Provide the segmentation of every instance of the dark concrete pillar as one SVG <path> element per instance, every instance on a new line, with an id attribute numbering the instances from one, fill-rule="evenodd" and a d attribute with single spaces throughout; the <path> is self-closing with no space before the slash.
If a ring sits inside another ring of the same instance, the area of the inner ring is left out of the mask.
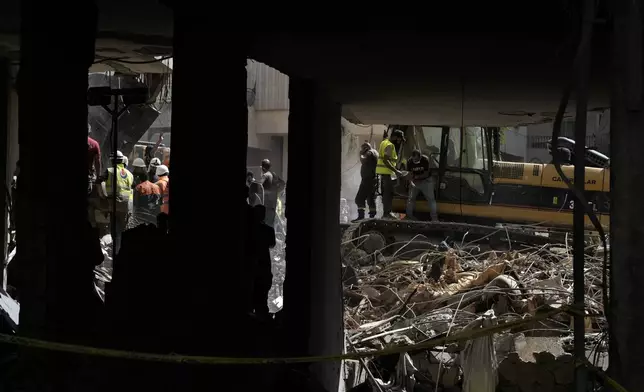
<path id="1" fill-rule="evenodd" d="M 8 59 L 0 58 L 0 173 L 7 173 L 7 150 L 9 134 L 10 120 L 10 62 Z M 2 261 L 0 261 L 0 288 L 2 288 L 5 282 L 4 263 L 6 256 L 6 250 L 7 216 L 6 196 L 0 204 L 1 211 L 0 216 L 2 219 L 0 226 L 0 257 L 2 257 Z M 8 190 L 9 183 L 5 182 L 5 186 Z"/>
<path id="2" fill-rule="evenodd" d="M 292 78 L 290 82 L 289 151 L 286 212 L 288 220 L 287 249 L 287 267 L 284 296 L 284 309 L 287 326 L 290 355 L 321 355 L 340 354 L 343 349 L 343 318 L 341 277 L 339 210 L 341 149 L 341 106 L 331 100 L 323 88 L 312 81 Z M 327 362 L 311 366 L 310 370 L 315 378 L 329 391 L 338 391 L 339 363 Z"/>
<path id="3" fill-rule="evenodd" d="M 21 6 L 21 54 L 18 80 L 19 106 L 19 150 L 21 161 L 21 171 L 18 186 L 17 258 L 13 261 L 20 270 L 18 286 L 21 301 L 20 334 L 42 338 L 91 344 L 92 317 L 95 313 L 93 290 L 93 265 L 83 238 L 88 233 L 86 201 L 87 189 L 87 72 L 94 58 L 94 45 L 97 17 L 97 11 L 92 1 L 80 2 L 71 9 L 54 2 L 22 1 Z M 77 357 L 38 352 L 48 359 L 45 366 L 36 366 L 33 376 L 37 378 L 48 373 L 52 378 L 45 383 L 55 389 L 60 387 Z"/>
<path id="4" fill-rule="evenodd" d="M 19 181 L 18 244 L 19 263 L 25 268 L 21 315 L 20 333 L 62 339 L 76 337 L 78 316 L 84 313 L 68 295 L 77 287 L 80 270 L 87 270 L 87 258 L 79 242 L 86 230 L 87 214 L 86 206 L 87 184 L 87 72 L 94 58 L 94 42 L 96 30 L 97 11 L 92 1 L 83 2 L 71 11 L 57 4 L 37 1 L 23 1 L 21 5 L 21 62 L 18 80 L 19 98 L 19 146 L 21 161 L 21 172 Z M 84 284 L 91 288 L 93 274 L 90 266 L 90 280 Z"/>
<path id="5" fill-rule="evenodd" d="M 212 30 L 213 21 L 198 13 L 199 7 L 185 7 L 180 3 L 175 3 L 174 62 L 173 89 L 171 186 L 170 202 L 171 232 L 174 268 L 168 272 L 178 291 L 186 294 L 178 300 L 190 311 L 183 312 L 188 332 L 181 339 L 194 339 L 194 348 L 215 355 L 238 348 L 239 342 L 229 334 L 238 332 L 236 321 L 245 312 L 244 302 L 252 284 L 252 275 L 244 263 L 246 240 L 246 198 L 245 183 L 247 140 L 246 71 L 247 37 L 238 33 L 224 33 Z"/>
<path id="6" fill-rule="evenodd" d="M 644 205 L 641 198 L 644 193 L 644 182 L 639 180 L 644 176 L 644 154 L 640 151 L 644 141 L 644 111 L 642 81 L 642 24 L 640 16 L 642 1 L 617 0 L 612 4 L 614 18 L 613 57 L 614 67 L 611 109 L 611 194 L 611 258 L 610 313 L 609 317 L 611 332 L 610 374 L 627 390 L 638 390 L 644 383 L 644 358 L 640 350 L 644 345 L 644 337 L 641 332 L 644 321 L 644 314 L 639 310 L 644 302 L 644 291 L 641 286 L 644 281 L 644 252 L 641 245 L 644 234 Z"/>

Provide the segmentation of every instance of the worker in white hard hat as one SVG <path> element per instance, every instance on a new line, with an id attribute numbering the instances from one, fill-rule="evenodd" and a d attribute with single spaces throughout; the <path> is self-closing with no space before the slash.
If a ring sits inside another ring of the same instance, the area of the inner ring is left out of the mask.
<path id="1" fill-rule="evenodd" d="M 151 159 L 148 169 L 149 179 L 151 182 L 155 183 L 158 181 L 158 177 L 156 173 L 157 169 L 161 164 L 161 163 L 160 159 L 155 157 Z"/>
<path id="2" fill-rule="evenodd" d="M 156 174 L 158 178 L 156 184 L 159 188 L 162 196 L 160 212 L 164 214 L 169 214 L 169 170 L 167 166 L 163 165 L 159 165 L 156 169 Z"/>
<path id="3" fill-rule="evenodd" d="M 161 197 L 161 193 L 159 187 L 155 184 L 149 181 L 148 169 L 145 164 L 145 161 L 141 158 L 136 158 L 133 162 L 134 189 L 133 204 L 133 216 L 137 223 L 150 223 L 156 225 L 157 221 L 157 216 L 159 212 L 159 204 Z"/>
<path id="4" fill-rule="evenodd" d="M 139 183 L 144 181 L 141 176 L 141 169 L 147 176 L 147 168 L 143 159 L 141 158 L 136 158 L 133 162 L 132 167 L 132 171 L 134 176 L 134 180 L 135 186 Z"/>
<path id="5" fill-rule="evenodd" d="M 113 213 L 115 204 L 116 208 L 116 233 L 113 232 L 114 254 L 118 253 L 120 247 L 121 233 L 125 230 L 133 196 L 133 183 L 134 181 L 132 173 L 127 170 L 124 164 L 124 156 L 121 151 L 117 151 L 116 156 L 113 154 L 110 155 L 111 164 L 107 171 L 107 178 L 105 182 L 105 186 L 110 208 L 109 212 Z M 116 182 L 114 179 L 114 163 L 116 163 Z M 114 193 L 114 183 L 116 188 L 116 193 Z"/>

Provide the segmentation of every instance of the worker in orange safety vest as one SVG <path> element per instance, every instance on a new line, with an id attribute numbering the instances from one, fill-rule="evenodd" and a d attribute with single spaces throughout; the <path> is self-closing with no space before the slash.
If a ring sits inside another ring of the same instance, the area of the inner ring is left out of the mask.
<path id="1" fill-rule="evenodd" d="M 169 171 L 168 167 L 164 165 L 159 165 L 156 170 L 156 174 L 159 180 L 155 183 L 159 188 L 162 196 L 161 201 L 161 207 L 160 212 L 169 215 Z"/>

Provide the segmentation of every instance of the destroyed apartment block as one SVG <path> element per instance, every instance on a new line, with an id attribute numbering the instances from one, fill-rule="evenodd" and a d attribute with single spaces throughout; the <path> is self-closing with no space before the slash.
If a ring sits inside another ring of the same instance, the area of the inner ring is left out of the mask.
<path id="1" fill-rule="evenodd" d="M 415 385 L 413 390 L 485 392 L 500 391 L 566 391 L 573 387 L 575 367 L 572 354 L 572 315 L 562 310 L 572 304 L 572 250 L 565 244 L 557 243 L 534 246 L 526 243 L 513 245 L 513 251 L 494 251 L 485 242 L 464 244 L 460 243 L 419 246 L 410 241 L 396 245 L 395 250 L 381 250 L 379 258 L 364 254 L 361 262 L 345 252 L 344 277 L 345 327 L 348 352 L 364 353 L 410 346 L 410 352 L 348 363 L 344 378 L 350 386 L 368 385 L 374 390 L 390 390 L 395 385 L 401 387 L 412 378 Z M 591 245 L 586 257 L 586 345 L 588 360 L 600 367 L 606 367 L 606 324 L 602 304 L 602 276 L 603 248 Z M 426 349 L 412 347 L 450 336 L 464 336 L 461 340 Z M 491 335 L 467 338 L 468 331 L 499 326 Z M 403 369 L 407 381 L 403 382 L 399 377 L 403 356 L 407 362 Z M 406 256 L 400 256 L 400 248 L 416 248 Z"/>

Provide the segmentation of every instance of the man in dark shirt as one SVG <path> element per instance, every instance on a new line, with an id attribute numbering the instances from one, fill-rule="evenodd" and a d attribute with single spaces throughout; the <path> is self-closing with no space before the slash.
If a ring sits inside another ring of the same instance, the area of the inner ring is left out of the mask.
<path id="1" fill-rule="evenodd" d="M 423 194 L 427 201 L 432 221 L 438 221 L 437 212 L 437 208 L 434 194 L 435 182 L 431 174 L 429 157 L 421 154 L 419 150 L 414 150 L 410 159 L 407 164 L 409 172 L 412 177 L 410 184 L 409 196 L 406 209 L 406 214 L 409 219 L 415 219 L 413 215 L 416 204 L 416 199 L 419 193 Z"/>
<path id="2" fill-rule="evenodd" d="M 264 223 L 273 229 L 276 215 L 277 197 L 276 191 L 273 186 L 274 178 L 274 174 L 270 171 L 271 163 L 268 159 L 264 159 L 261 163 L 262 176 L 258 183 L 263 186 L 264 194 L 264 205 L 266 208 L 265 219 Z"/>
<path id="3" fill-rule="evenodd" d="M 358 217 L 351 222 L 356 222 L 365 218 L 365 213 L 366 205 L 368 202 L 369 210 L 369 217 L 373 219 L 376 215 L 376 207 L 375 196 L 377 185 L 376 167 L 378 159 L 378 153 L 369 143 L 365 142 L 361 147 L 360 153 L 361 171 L 361 182 L 357 193 L 355 197 L 355 202 L 358 208 Z"/>

